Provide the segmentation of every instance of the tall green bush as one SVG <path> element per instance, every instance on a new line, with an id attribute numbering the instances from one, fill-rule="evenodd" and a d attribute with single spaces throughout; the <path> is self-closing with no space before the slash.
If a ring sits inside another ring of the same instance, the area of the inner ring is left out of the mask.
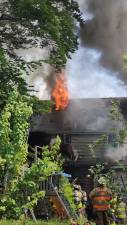
<path id="1" fill-rule="evenodd" d="M 74 191 L 73 187 L 69 181 L 67 177 L 63 177 L 63 175 L 60 180 L 60 192 L 63 193 L 64 196 L 68 201 L 73 212 L 76 213 L 76 206 L 74 202 Z"/>
<path id="2" fill-rule="evenodd" d="M 3 190 L 3 193 L 0 199 L 0 217 L 13 218 L 19 218 L 25 209 L 32 209 L 36 205 L 39 198 L 43 198 L 45 194 L 39 187 L 41 181 L 44 181 L 56 171 L 60 171 L 61 169 L 62 162 L 59 154 L 59 150 L 61 141 L 58 136 L 54 145 L 49 150 L 48 146 L 42 147 L 42 158 L 38 160 L 29 167 L 27 161 L 28 151 L 28 147 L 27 140 L 28 142 L 29 120 L 32 113 L 32 105 L 30 105 L 30 98 L 19 94 L 18 89 L 14 89 L 9 98 L 6 105 L 3 110 L 0 117 L 0 180 L 0 184 Z"/>

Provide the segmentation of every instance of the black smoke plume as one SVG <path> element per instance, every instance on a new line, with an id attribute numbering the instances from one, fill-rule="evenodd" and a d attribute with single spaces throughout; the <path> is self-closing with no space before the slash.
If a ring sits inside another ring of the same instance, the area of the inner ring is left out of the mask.
<path id="1" fill-rule="evenodd" d="M 83 42 L 88 46 L 92 48 L 96 48 L 101 50 L 102 54 L 101 61 L 103 65 L 107 68 L 112 69 L 121 73 L 123 79 L 127 81 L 127 73 L 125 69 L 123 60 L 123 56 L 127 51 L 127 1 L 125 0 L 88 0 L 87 3 L 88 10 L 93 14 L 93 18 L 89 20 L 85 20 L 87 21 L 82 25 L 82 30 L 81 34 L 83 39 Z M 87 2 L 84 0 L 84 6 Z"/>

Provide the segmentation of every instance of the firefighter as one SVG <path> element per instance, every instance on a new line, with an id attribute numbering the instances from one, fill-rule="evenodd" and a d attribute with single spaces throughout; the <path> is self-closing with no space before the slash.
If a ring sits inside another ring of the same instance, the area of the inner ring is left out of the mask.
<path id="1" fill-rule="evenodd" d="M 118 199 L 116 209 L 116 218 L 117 224 L 125 224 L 126 214 L 126 205 L 123 201 L 121 197 L 118 197 Z"/>
<path id="2" fill-rule="evenodd" d="M 84 190 L 83 192 L 80 185 L 74 185 L 74 198 L 76 206 L 77 206 L 77 210 L 79 215 L 84 215 L 85 213 L 85 204 L 87 200 L 86 192 Z"/>
<path id="3" fill-rule="evenodd" d="M 106 182 L 104 177 L 100 177 L 98 181 L 98 187 L 93 189 L 90 194 L 89 196 L 92 201 L 93 209 L 96 213 L 96 225 L 109 225 L 108 211 L 110 207 L 110 202 L 112 198 L 112 194 L 111 190 L 106 187 Z"/>
<path id="4" fill-rule="evenodd" d="M 82 191 L 82 201 L 85 209 L 87 202 L 87 193 L 84 191 Z"/>
<path id="5" fill-rule="evenodd" d="M 85 216 L 86 216 L 86 212 L 87 198 L 87 193 L 83 190 L 81 188 L 82 196 L 82 200 L 81 198 L 82 204 L 82 209 L 81 213 Z"/>
<path id="6" fill-rule="evenodd" d="M 118 197 L 117 197 L 116 193 L 113 193 L 112 196 L 112 200 L 110 202 L 110 209 L 109 213 L 110 219 L 110 225 L 116 225 L 116 209 Z"/>
<path id="7" fill-rule="evenodd" d="M 77 209 L 79 216 L 81 211 L 83 205 L 82 204 L 82 195 L 81 186 L 79 185 L 74 185 L 74 199 Z"/>

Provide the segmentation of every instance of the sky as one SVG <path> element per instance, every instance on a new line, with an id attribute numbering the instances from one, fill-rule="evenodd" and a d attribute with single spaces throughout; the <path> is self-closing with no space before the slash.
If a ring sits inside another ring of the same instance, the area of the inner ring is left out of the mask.
<path id="1" fill-rule="evenodd" d="M 126 34 L 124 13 L 127 12 L 127 4 L 125 0 L 119 1 L 119 3 L 113 0 L 108 1 L 104 4 L 101 3 L 105 1 L 95 0 L 88 1 L 84 0 L 78 0 L 83 15 L 82 15 L 85 21 L 85 25 L 82 27 L 81 36 L 79 40 L 79 49 L 72 55 L 72 59 L 67 61 L 66 71 L 68 79 L 68 86 L 71 98 L 93 98 L 114 97 L 118 97 L 127 96 L 127 80 L 125 79 L 125 75 L 123 59 L 123 55 L 125 52 L 121 50 L 127 48 Z M 118 26 L 118 21 L 123 28 L 121 32 L 114 27 Z M 104 21 L 107 26 L 107 31 L 104 25 Z M 110 9 L 108 14 L 107 18 L 107 10 Z M 112 10 L 111 6 L 115 6 Z M 121 42 L 117 41 L 121 38 Z"/>
<path id="2" fill-rule="evenodd" d="M 76 24 L 78 34 L 80 34 L 79 39 L 79 48 L 75 53 L 71 55 L 72 58 L 67 60 L 66 70 L 67 82 L 70 98 L 93 98 L 116 97 L 123 97 L 127 96 L 127 79 L 126 72 L 124 66 L 123 60 L 123 56 L 127 51 L 127 34 L 126 30 L 127 12 L 127 5 L 126 0 L 120 0 L 122 1 L 114 0 L 78 0 L 82 13 L 85 23 L 80 28 L 80 24 Z M 49 99 L 51 95 L 52 86 L 53 82 L 52 81 L 54 73 L 54 69 L 47 64 L 43 64 L 43 66 L 39 67 L 36 71 L 29 76 L 28 81 L 29 85 L 34 85 L 35 90 L 36 90 L 35 94 L 41 99 Z M 43 57 L 45 60 L 49 55 L 49 49 L 47 48 L 42 49 L 36 48 L 38 49 L 33 48 L 28 51 L 22 50 L 19 51 L 19 55 L 22 55 L 27 61 L 40 59 Z"/>

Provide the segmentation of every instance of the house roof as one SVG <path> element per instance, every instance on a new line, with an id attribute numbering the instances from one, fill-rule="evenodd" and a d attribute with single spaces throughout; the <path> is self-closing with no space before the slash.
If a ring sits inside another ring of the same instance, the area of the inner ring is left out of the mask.
<path id="1" fill-rule="evenodd" d="M 90 144 L 94 144 L 103 134 L 108 133 L 112 133 L 112 129 L 115 128 L 119 129 L 122 125 L 122 121 L 127 119 L 127 98 L 121 98 L 109 99 L 103 98 L 105 99 L 71 99 L 68 106 L 65 110 L 59 111 L 53 110 L 51 113 L 33 116 L 32 121 L 35 123 L 31 127 L 31 132 L 35 132 L 36 135 L 36 132 L 41 133 L 39 137 L 42 139 L 43 135 L 47 134 L 52 136 L 58 134 L 71 134 L 71 144 L 73 147 L 73 152 L 78 155 L 78 159 L 75 164 L 91 165 L 99 162 L 111 162 L 115 162 L 115 155 L 113 159 L 109 154 L 107 150 L 110 150 L 109 145 L 110 139 L 108 134 L 108 139 L 106 139 L 98 145 L 94 152 L 89 147 Z M 121 121 L 112 121 L 109 116 L 109 114 L 112 109 L 112 100 L 119 100 L 121 113 L 122 113 L 121 117 Z M 111 151 L 112 154 L 112 148 Z"/>
<path id="2" fill-rule="evenodd" d="M 34 125 L 31 127 L 31 131 L 34 132 L 42 132 L 50 134 L 73 133 L 78 133 L 105 132 L 109 132 L 114 128 L 118 128 L 121 126 L 121 122 L 112 121 L 109 116 L 109 114 L 112 108 L 112 101 L 115 100 L 119 100 L 122 114 L 122 119 L 127 119 L 127 98 L 114 98 L 108 99 L 104 98 L 102 99 L 71 99 L 68 106 L 65 110 L 59 111 L 54 110 L 50 113 L 46 114 L 38 115 L 33 116 L 32 121 L 34 121 Z"/>

